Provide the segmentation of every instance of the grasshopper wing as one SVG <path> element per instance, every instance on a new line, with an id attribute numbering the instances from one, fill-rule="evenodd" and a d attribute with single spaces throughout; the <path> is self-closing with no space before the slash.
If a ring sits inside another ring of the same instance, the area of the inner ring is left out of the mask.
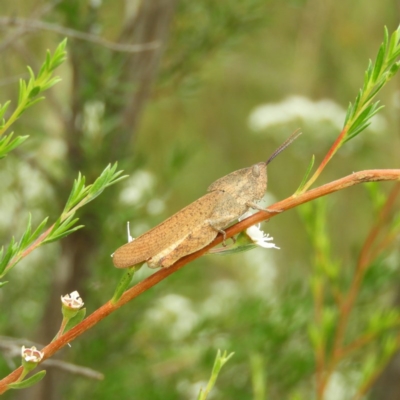
<path id="1" fill-rule="evenodd" d="M 225 196 L 224 192 L 220 191 L 213 191 L 205 195 L 178 212 L 163 222 L 137 238 L 131 242 L 124 245 L 116 250 L 113 256 L 113 262 L 116 268 L 126 268 L 146 261 L 167 249 L 171 249 L 171 252 L 175 248 L 210 217 L 215 207 Z"/>

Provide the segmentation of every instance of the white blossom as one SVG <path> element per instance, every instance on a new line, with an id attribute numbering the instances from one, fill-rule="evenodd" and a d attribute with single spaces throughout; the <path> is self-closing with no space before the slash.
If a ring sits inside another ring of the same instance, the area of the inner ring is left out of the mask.
<path id="1" fill-rule="evenodd" d="M 84 304 L 77 290 L 73 292 L 64 296 L 61 296 L 61 300 L 63 305 L 71 309 L 79 310 L 83 305 Z"/>
<path id="2" fill-rule="evenodd" d="M 30 348 L 25 348 L 25 346 L 22 346 L 21 353 L 22 358 L 27 362 L 30 362 L 37 363 L 41 361 L 44 355 L 41 351 L 37 350 L 35 346 L 33 346 Z"/>
<path id="3" fill-rule="evenodd" d="M 269 236 L 269 234 L 265 234 L 260 228 L 260 224 L 259 224 L 251 226 L 247 229 L 246 230 L 247 235 L 249 236 L 254 243 L 262 247 L 267 248 L 272 248 L 281 249 L 275 245 L 276 244 L 270 242 L 273 240 L 273 237 Z"/>

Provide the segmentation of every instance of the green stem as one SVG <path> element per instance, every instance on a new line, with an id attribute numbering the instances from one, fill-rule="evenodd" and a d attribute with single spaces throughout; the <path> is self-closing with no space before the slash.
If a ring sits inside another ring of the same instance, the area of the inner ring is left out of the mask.
<path id="1" fill-rule="evenodd" d="M 122 277 L 118 285 L 110 302 L 114 305 L 117 303 L 131 282 L 132 278 L 137 270 L 139 270 L 143 264 L 143 263 L 136 265 L 127 269 L 127 270 Z"/>

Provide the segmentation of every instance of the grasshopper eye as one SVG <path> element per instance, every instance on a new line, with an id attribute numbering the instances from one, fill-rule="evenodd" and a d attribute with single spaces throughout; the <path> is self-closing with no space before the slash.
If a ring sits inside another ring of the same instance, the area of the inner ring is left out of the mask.
<path id="1" fill-rule="evenodd" d="M 255 177 L 259 177 L 260 175 L 260 168 L 259 164 L 255 164 L 254 166 L 253 164 L 252 171 L 252 175 Z"/>

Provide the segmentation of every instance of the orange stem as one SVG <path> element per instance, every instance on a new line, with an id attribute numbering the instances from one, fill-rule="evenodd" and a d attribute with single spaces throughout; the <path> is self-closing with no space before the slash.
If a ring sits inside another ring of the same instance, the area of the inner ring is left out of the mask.
<path id="1" fill-rule="evenodd" d="M 347 128 L 344 128 L 336 139 L 335 141 L 327 153 L 314 174 L 304 186 L 302 189 L 301 193 L 304 193 L 315 181 L 321 173 L 330 160 L 340 147 L 347 133 Z"/>

